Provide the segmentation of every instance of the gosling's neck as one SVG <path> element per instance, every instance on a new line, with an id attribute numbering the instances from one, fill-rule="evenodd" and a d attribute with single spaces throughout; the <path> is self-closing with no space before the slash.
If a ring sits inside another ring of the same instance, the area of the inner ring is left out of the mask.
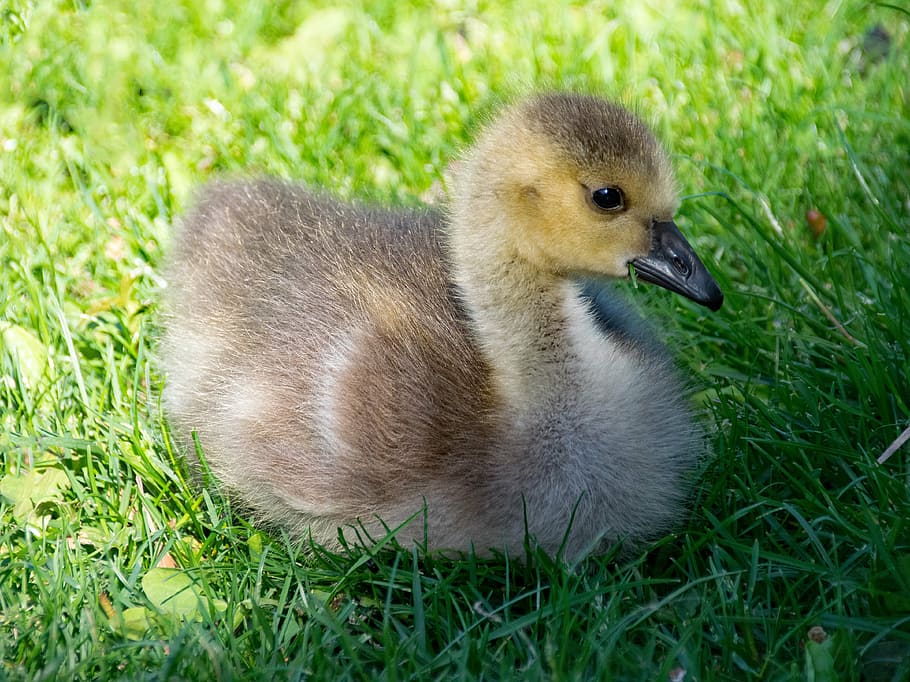
<path id="1" fill-rule="evenodd" d="M 465 215 L 453 212 L 449 244 L 456 280 L 476 329 L 479 344 L 492 370 L 500 393 L 521 412 L 534 412 L 537 408 L 552 409 L 551 396 L 575 396 L 579 390 L 578 359 L 571 342 L 570 326 L 579 322 L 572 319 L 566 303 L 572 286 L 564 279 L 542 271 L 524 259 L 502 234 L 502 226 L 484 225 L 475 213 Z"/>

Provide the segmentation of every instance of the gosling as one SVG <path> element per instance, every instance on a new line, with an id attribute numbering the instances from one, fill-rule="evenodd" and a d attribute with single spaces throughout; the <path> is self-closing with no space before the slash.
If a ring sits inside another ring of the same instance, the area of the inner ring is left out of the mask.
<path id="1" fill-rule="evenodd" d="M 399 210 L 347 203 L 293 184 L 271 180 L 215 183 L 204 190 L 176 236 L 169 270 L 168 321 L 161 351 L 167 384 L 162 398 L 175 434 L 190 455 L 196 435 L 208 466 L 227 491 L 259 520 L 336 550 L 346 543 L 373 543 L 394 529 L 401 544 L 419 542 L 431 550 L 522 553 L 527 540 L 552 555 L 572 558 L 622 542 L 633 547 L 658 537 L 680 521 L 701 442 L 687 398 L 665 349 L 601 280 L 628 276 L 631 263 L 638 277 L 718 310 L 723 294 L 672 220 L 679 201 L 668 155 L 642 121 L 619 105 L 586 94 L 539 94 L 504 110 L 458 165 L 448 210 Z"/>

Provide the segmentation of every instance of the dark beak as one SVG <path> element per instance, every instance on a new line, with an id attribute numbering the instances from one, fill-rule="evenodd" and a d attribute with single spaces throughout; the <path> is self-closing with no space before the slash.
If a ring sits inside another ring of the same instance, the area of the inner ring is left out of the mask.
<path id="1" fill-rule="evenodd" d="M 632 260 L 637 278 L 657 285 L 682 295 L 714 311 L 718 310 L 723 302 L 723 294 L 715 281 L 676 226 L 673 221 L 655 222 L 652 227 L 652 244 L 650 253 L 645 257 Z"/>

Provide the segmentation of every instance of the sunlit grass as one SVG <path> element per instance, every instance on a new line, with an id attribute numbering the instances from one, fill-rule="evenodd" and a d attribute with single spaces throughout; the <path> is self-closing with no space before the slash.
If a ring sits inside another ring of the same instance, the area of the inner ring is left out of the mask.
<path id="1" fill-rule="evenodd" d="M 293 3 L 240 2 L 134 3 L 11 2 L 0 11 L 0 399 L 0 679 L 354 679 L 371 678 L 664 679 L 679 666 L 694 680 L 801 680 L 808 628 L 823 625 L 840 679 L 907 679 L 910 675 L 910 473 L 906 446 L 880 465 L 875 460 L 910 423 L 910 105 L 907 13 L 894 6 L 835 1 L 815 6 L 773 2 L 591 3 Z M 215 175 L 269 173 L 303 180 L 338 193 L 400 203 L 417 203 L 499 102 L 538 87 L 569 87 L 617 96 L 647 116 L 672 151 L 685 198 L 679 221 L 727 293 L 725 308 L 714 316 L 662 291 L 640 286 L 632 298 L 658 320 L 680 362 L 691 374 L 708 434 L 707 455 L 687 525 L 636 558 L 594 559 L 568 569 L 541 556 L 455 561 L 386 548 L 373 557 L 354 549 L 338 557 L 253 528 L 210 487 L 198 492 L 170 443 L 158 400 L 162 379 L 154 363 L 161 267 L 173 224 L 197 186 Z M 162 602 L 168 568 L 192 579 L 193 588 Z M 805 215 L 813 208 L 825 217 L 825 231 L 815 236 Z M 865 34 L 879 22 L 891 36 L 886 49 Z"/>

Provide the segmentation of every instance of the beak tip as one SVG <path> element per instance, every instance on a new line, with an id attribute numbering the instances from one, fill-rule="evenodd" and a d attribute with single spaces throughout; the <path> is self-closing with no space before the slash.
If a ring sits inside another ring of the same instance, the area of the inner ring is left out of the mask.
<path id="1" fill-rule="evenodd" d="M 708 308 L 713 312 L 717 312 L 723 305 L 724 301 L 724 294 L 716 284 L 712 288 L 713 290 L 708 292 L 708 294 L 700 303 Z"/>

